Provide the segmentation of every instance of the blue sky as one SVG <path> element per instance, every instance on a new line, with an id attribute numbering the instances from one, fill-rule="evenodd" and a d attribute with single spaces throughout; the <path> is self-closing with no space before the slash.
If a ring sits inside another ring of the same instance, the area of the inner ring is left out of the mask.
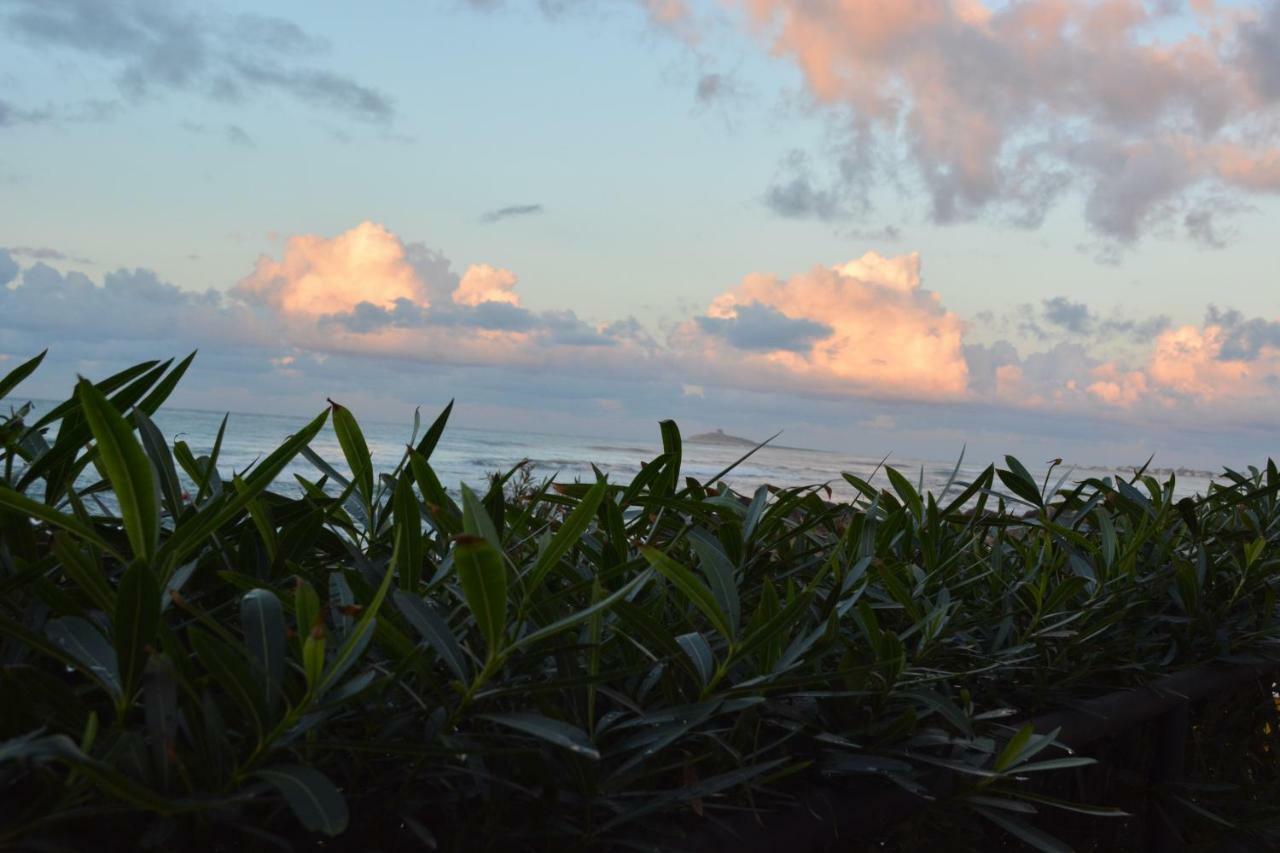
<path id="1" fill-rule="evenodd" d="M 792 441 L 948 457 L 965 441 L 988 452 L 1034 448 L 1122 463 L 1157 450 L 1174 462 L 1257 461 L 1271 449 L 1280 369 L 1280 316 L 1274 238 L 1280 218 L 1280 26 L 1277 3 L 1073 2 L 1051 27 L 1049 0 L 991 4 L 934 0 L 909 6 L 769 0 L 755 5 L 667 0 L 210 4 L 112 0 L 0 0 L 0 359 L 52 348 L 39 392 L 57 393 L 73 375 L 202 347 L 184 403 L 303 412 L 342 392 L 384 418 L 457 396 L 460 419 L 591 432 L 647 433 L 661 416 L 758 434 L 785 427 Z"/>

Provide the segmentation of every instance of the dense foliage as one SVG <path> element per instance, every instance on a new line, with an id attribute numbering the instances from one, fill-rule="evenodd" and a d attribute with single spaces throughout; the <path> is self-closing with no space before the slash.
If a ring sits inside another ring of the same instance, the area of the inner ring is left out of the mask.
<path id="1" fill-rule="evenodd" d="M 151 420 L 191 361 L 142 364 L 95 384 L 81 380 L 72 398 L 38 418 L 24 405 L 0 420 L 0 847 L 71 849 L 114 832 L 143 848 L 307 846 L 328 835 L 355 849 L 670 849 L 735 810 L 780 808 L 806 779 L 853 776 L 918 790 L 922 774 L 941 766 L 963 771 L 951 798 L 998 836 L 1052 849 L 1055 841 L 1035 825 L 1044 809 L 1080 808 L 1079 820 L 1107 820 L 1107 809 L 1049 798 L 1026 781 L 1089 763 L 1018 723 L 1036 712 L 1219 656 L 1264 652 L 1276 639 L 1280 476 L 1275 467 L 1227 474 L 1204 496 L 1174 500 L 1174 484 L 1145 476 L 1038 483 L 1015 459 L 933 496 L 890 467 L 885 490 L 846 475 L 861 497 L 833 504 L 825 488 L 765 489 L 741 498 L 718 481 L 681 478 L 681 439 L 673 422 L 662 423 L 664 449 L 631 483 L 518 483 L 519 469 L 494 478 L 484 493 L 446 490 L 429 463 L 450 410 L 412 437 L 396 470 L 376 472 L 355 417 L 337 403 L 244 472 L 219 469 L 219 439 L 208 449 L 167 442 Z M 307 447 L 330 418 L 346 460 L 322 460 Z M 316 464 L 316 480 L 277 481 L 287 462 L 301 454 Z M 2 399 L 39 365 L 37 357 L 0 380 Z"/>

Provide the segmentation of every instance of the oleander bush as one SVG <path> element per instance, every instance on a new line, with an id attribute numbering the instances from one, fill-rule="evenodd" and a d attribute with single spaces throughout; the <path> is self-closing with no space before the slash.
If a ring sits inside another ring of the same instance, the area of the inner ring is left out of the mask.
<path id="1" fill-rule="evenodd" d="M 430 466 L 449 408 L 424 431 L 415 426 L 395 470 L 376 471 L 354 415 L 336 403 L 245 471 L 220 467 L 219 450 L 167 441 L 151 420 L 192 361 L 143 363 L 97 383 L 81 379 L 70 399 L 38 417 L 25 405 L 0 417 L 0 849 L 196 849 L 686 850 L 728 817 L 783 808 L 813 779 L 870 779 L 928 796 L 923 782 L 940 767 L 957 772 L 948 802 L 989 831 L 987 845 L 1062 845 L 1037 823 L 1045 811 L 1074 810 L 1078 822 L 1124 819 L 1105 805 L 1050 797 L 1032 782 L 1091 763 L 1021 723 L 1035 713 L 1221 657 L 1266 655 L 1276 644 L 1280 474 L 1275 465 L 1225 474 L 1205 495 L 1175 500 L 1173 483 L 1144 475 L 1038 483 L 1016 459 L 929 495 L 892 467 L 884 489 L 844 474 L 860 497 L 836 504 L 822 485 L 735 495 L 721 480 L 681 477 L 681 436 L 673 422 L 661 423 L 664 450 L 629 483 L 520 482 L 522 468 L 494 476 L 484 489 L 446 488 Z M 307 446 L 329 421 L 345 458 L 324 461 Z M 315 478 L 282 482 L 284 467 L 298 455 L 314 462 Z M 0 379 L 0 398 L 12 397 L 41 356 Z"/>

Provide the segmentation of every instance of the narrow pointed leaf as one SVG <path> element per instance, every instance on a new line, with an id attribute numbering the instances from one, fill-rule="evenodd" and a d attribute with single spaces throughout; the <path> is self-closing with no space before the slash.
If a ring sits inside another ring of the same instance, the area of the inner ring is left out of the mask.
<path id="1" fill-rule="evenodd" d="M 601 756 L 585 732 L 575 726 L 531 712 L 514 712 L 501 714 L 482 714 L 478 717 L 534 736 L 588 758 L 598 760 Z"/>
<path id="2" fill-rule="evenodd" d="M 305 829 L 335 837 L 344 832 L 347 827 L 349 819 L 348 807 L 342 794 L 329 778 L 312 767 L 297 765 L 276 765 L 258 770 L 254 775 L 269 783 L 281 793 L 292 811 Z"/>
<path id="3" fill-rule="evenodd" d="M 256 663 L 261 682 L 260 691 L 269 711 L 274 712 L 282 694 L 286 663 L 286 640 L 283 607 L 278 597 L 268 589 L 253 589 L 241 598 L 240 615 L 241 623 L 249 653 Z"/>

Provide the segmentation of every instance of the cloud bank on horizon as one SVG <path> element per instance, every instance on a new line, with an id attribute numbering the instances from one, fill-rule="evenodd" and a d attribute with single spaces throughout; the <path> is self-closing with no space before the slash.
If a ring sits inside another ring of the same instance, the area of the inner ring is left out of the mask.
<path id="1" fill-rule="evenodd" d="M 6 349 L 20 352 L 75 338 L 134 346 L 145 356 L 148 340 L 181 339 L 203 347 L 231 349 L 277 367 L 337 354 L 431 364 L 534 369 L 566 375 L 639 381 L 658 376 L 678 377 L 682 384 L 778 394 L 936 403 L 989 403 L 1036 412 L 1121 412 L 1155 420 L 1175 411 L 1180 419 L 1222 424 L 1229 416 L 1248 423 L 1280 414 L 1280 321 L 1209 307 L 1202 324 L 1172 326 L 1162 317 L 1145 323 L 1098 320 L 1087 306 L 1059 296 L 1045 301 L 1037 314 L 1028 306 L 1010 320 L 1041 347 L 1023 352 L 1005 337 L 981 342 L 978 326 L 947 310 L 940 294 L 925 289 L 920 253 L 886 257 L 873 252 L 841 264 L 815 267 L 786 277 L 754 272 L 713 299 L 702 312 L 654 331 L 627 317 L 590 322 L 569 310 L 533 310 L 523 306 L 516 272 L 479 262 L 457 274 L 449 258 L 419 242 L 406 242 L 383 226 L 367 221 L 335 236 L 298 235 L 284 241 L 279 258 L 263 256 L 229 292 L 190 293 L 141 268 L 107 273 L 99 285 L 81 272 L 62 273 L 41 261 L 24 267 L 7 251 L 0 257 L 0 314 L 6 317 Z M 1127 335 L 1136 327 L 1154 335 L 1144 346 Z"/>

